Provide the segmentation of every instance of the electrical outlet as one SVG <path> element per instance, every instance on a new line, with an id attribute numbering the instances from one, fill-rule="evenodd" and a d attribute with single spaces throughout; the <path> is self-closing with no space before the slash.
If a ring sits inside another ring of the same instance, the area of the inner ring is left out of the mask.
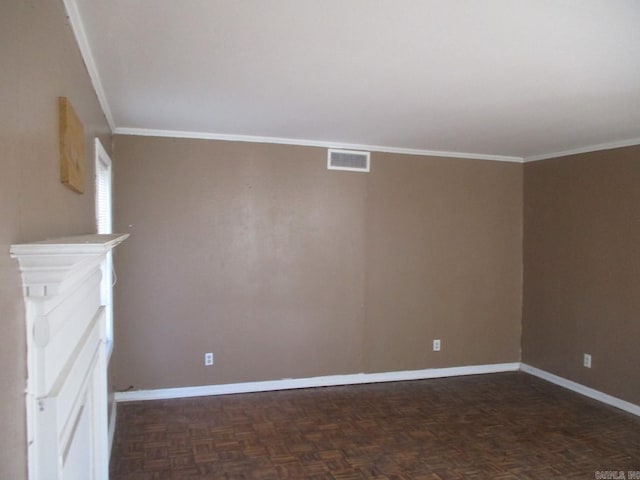
<path id="1" fill-rule="evenodd" d="M 433 342 L 433 351 L 440 351 L 441 349 L 441 340 L 439 339 L 434 339 Z"/>
<path id="2" fill-rule="evenodd" d="M 210 366 L 214 364 L 214 354 L 212 353 L 205 353 L 204 360 L 205 367 L 206 366 Z"/>
<path id="3" fill-rule="evenodd" d="M 592 362 L 592 358 L 590 354 L 586 354 L 585 352 L 583 360 L 583 366 L 587 368 L 591 368 Z"/>

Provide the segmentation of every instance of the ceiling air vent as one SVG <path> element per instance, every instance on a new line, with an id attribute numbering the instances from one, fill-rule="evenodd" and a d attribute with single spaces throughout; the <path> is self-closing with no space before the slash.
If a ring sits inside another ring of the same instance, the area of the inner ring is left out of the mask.
<path id="1" fill-rule="evenodd" d="M 370 171 L 370 152 L 345 150 L 329 149 L 328 154 L 328 169 L 366 172 Z"/>

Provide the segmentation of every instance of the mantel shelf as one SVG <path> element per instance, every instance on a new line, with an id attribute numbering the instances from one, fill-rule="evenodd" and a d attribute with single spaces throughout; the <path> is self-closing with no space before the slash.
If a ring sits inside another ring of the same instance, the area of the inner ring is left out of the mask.
<path id="1" fill-rule="evenodd" d="M 46 297 L 59 295 L 66 285 L 82 280 L 84 274 L 100 263 L 106 254 L 117 245 L 129 237 L 129 234 L 94 234 L 90 235 L 82 235 L 52 239 L 32 243 L 11 245 L 11 257 L 18 258 L 23 279 L 24 293 L 25 297 Z"/>
<path id="2" fill-rule="evenodd" d="M 16 244 L 11 246 L 11 256 L 18 257 L 29 255 L 83 254 L 97 254 L 107 252 L 130 236 L 127 234 L 90 234 L 64 237 L 24 244 Z"/>

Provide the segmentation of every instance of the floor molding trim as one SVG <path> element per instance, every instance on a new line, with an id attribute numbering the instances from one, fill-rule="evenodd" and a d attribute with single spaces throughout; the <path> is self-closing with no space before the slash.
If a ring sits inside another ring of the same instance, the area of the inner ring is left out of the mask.
<path id="1" fill-rule="evenodd" d="M 522 362 L 520 370 L 550 382 L 606 404 L 620 409 L 640 417 L 640 406 L 634 404 L 583 385 L 545 371 Z"/>
<path id="2" fill-rule="evenodd" d="M 516 371 L 520 369 L 520 362 L 466 366 L 367 374 L 363 373 L 343 375 L 336 375 L 306 378 L 215 385 L 147 390 L 139 390 L 115 393 L 116 402 L 123 402 L 194 397 L 270 391 L 318 387 L 401 381 L 448 377 Z"/>

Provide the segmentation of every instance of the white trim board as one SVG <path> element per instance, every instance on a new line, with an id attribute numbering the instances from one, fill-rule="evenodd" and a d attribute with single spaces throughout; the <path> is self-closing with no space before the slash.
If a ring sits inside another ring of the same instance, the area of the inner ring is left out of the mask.
<path id="1" fill-rule="evenodd" d="M 636 139 L 623 140 L 625 141 L 612 142 L 594 145 L 563 151 L 553 153 L 537 155 L 526 157 L 522 160 L 526 163 L 555 158 L 559 158 L 567 156 L 598 151 L 615 149 L 616 148 L 621 148 L 631 146 L 640 145 L 640 138 L 634 138 Z"/>
<path id="2" fill-rule="evenodd" d="M 124 135 L 198 139 L 228 141 L 306 146 L 378 152 L 425 156 L 446 157 L 455 158 L 523 163 L 523 157 L 459 152 L 440 151 L 360 144 L 356 144 L 303 139 L 245 135 L 226 134 L 168 130 L 162 130 L 139 128 L 127 128 L 119 127 L 114 130 L 114 134 Z"/>
<path id="3" fill-rule="evenodd" d="M 507 372 L 519 370 L 573 391 L 606 404 L 636 415 L 640 417 L 640 406 L 631 403 L 523 363 L 507 363 L 431 369 L 365 374 L 365 373 L 267 381 L 161 389 L 118 392 L 114 395 L 117 403 L 124 402 L 183 398 L 218 395 L 261 392 L 305 388 L 414 380 Z"/>
<path id="4" fill-rule="evenodd" d="M 115 435 L 117 414 L 117 403 L 114 398 L 112 405 L 109 423 L 108 429 L 109 435 L 108 448 L 108 452 L 109 460 L 111 457 L 112 449 Z"/>
<path id="5" fill-rule="evenodd" d="M 362 373 L 357 374 L 335 375 L 307 378 L 291 379 L 203 386 L 120 392 L 115 393 L 117 402 L 182 398 L 204 396 L 259 392 L 317 387 L 414 380 L 458 376 L 506 372 L 519 370 L 520 362 L 454 367 L 366 374 Z"/>
<path id="6" fill-rule="evenodd" d="M 592 145 L 574 149 L 524 157 L 516 156 L 498 155 L 417 149 L 362 144 L 358 144 L 302 139 L 216 133 L 138 128 L 117 127 L 112 133 L 123 135 L 197 139 L 290 145 L 297 146 L 306 146 L 352 150 L 363 150 L 373 152 L 466 159 L 498 161 L 517 163 L 525 163 L 580 154 L 631 146 L 640 145 L 640 138 L 631 139 L 615 142 Z"/>
<path id="7" fill-rule="evenodd" d="M 64 5 L 78 46 L 85 64 L 99 102 L 112 133 L 115 128 L 115 124 L 111 110 L 103 87 L 86 32 L 78 7 L 76 0 L 63 0 Z"/>
<path id="8" fill-rule="evenodd" d="M 583 385 L 566 379 L 529 365 L 522 362 L 520 369 L 522 371 L 545 380 L 549 382 L 573 391 L 606 404 L 620 409 L 640 417 L 640 406 L 634 404 Z"/>

